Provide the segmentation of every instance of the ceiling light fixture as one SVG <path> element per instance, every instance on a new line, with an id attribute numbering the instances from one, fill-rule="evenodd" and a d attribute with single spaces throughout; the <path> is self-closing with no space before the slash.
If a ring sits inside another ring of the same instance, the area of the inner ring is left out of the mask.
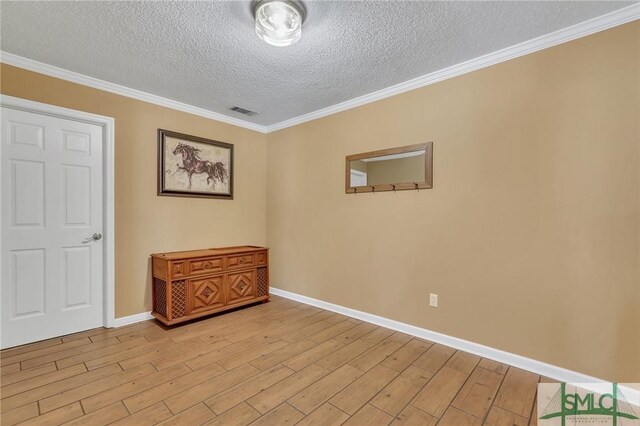
<path id="1" fill-rule="evenodd" d="M 269 44 L 276 46 L 288 46 L 298 41 L 301 37 L 301 28 L 306 16 L 306 11 L 302 3 L 297 0 L 254 0 L 252 4 L 252 9 L 255 20 L 255 28 L 256 32 L 260 38 Z"/>

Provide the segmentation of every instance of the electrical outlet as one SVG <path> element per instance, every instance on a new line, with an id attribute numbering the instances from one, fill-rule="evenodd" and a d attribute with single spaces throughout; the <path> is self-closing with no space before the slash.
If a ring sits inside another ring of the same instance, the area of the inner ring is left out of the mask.
<path id="1" fill-rule="evenodd" d="M 430 293 L 430 297 L 429 302 L 431 307 L 438 307 L 438 295 L 433 293 Z"/>

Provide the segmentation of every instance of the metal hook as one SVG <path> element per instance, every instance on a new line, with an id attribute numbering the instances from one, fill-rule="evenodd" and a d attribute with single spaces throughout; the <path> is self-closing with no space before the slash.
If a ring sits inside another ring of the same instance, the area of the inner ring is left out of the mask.
<path id="1" fill-rule="evenodd" d="M 419 188 L 418 183 L 414 182 L 415 188 L 417 191 Z"/>
<path id="2" fill-rule="evenodd" d="M 357 187 L 355 187 L 353 188 L 354 194 L 357 194 Z"/>
<path id="3" fill-rule="evenodd" d="M 372 192 L 375 192 L 375 186 L 373 185 L 371 186 Z"/>
<path id="4" fill-rule="evenodd" d="M 393 191 L 395 192 L 396 190 L 396 185 L 394 184 L 392 184 Z"/>

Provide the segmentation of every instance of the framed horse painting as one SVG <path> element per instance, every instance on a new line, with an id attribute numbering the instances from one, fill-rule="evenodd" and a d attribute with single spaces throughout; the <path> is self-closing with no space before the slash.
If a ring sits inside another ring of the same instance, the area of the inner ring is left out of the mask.
<path id="1" fill-rule="evenodd" d="M 233 199 L 233 145 L 226 143 L 165 130 L 158 128 L 158 195 Z"/>

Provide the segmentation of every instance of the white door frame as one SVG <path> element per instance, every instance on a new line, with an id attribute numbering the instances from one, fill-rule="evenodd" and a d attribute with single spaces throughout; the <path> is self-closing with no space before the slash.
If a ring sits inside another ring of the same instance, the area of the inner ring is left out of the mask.
<path id="1" fill-rule="evenodd" d="M 115 240 L 114 223 L 114 179 L 115 175 L 114 160 L 115 136 L 115 118 L 65 108 L 24 99 L 0 94 L 0 105 L 3 107 L 88 123 L 102 127 L 103 131 L 103 218 L 104 252 L 103 267 L 104 311 L 103 326 L 110 328 L 116 326 L 115 319 L 115 249 L 114 244 Z"/>

